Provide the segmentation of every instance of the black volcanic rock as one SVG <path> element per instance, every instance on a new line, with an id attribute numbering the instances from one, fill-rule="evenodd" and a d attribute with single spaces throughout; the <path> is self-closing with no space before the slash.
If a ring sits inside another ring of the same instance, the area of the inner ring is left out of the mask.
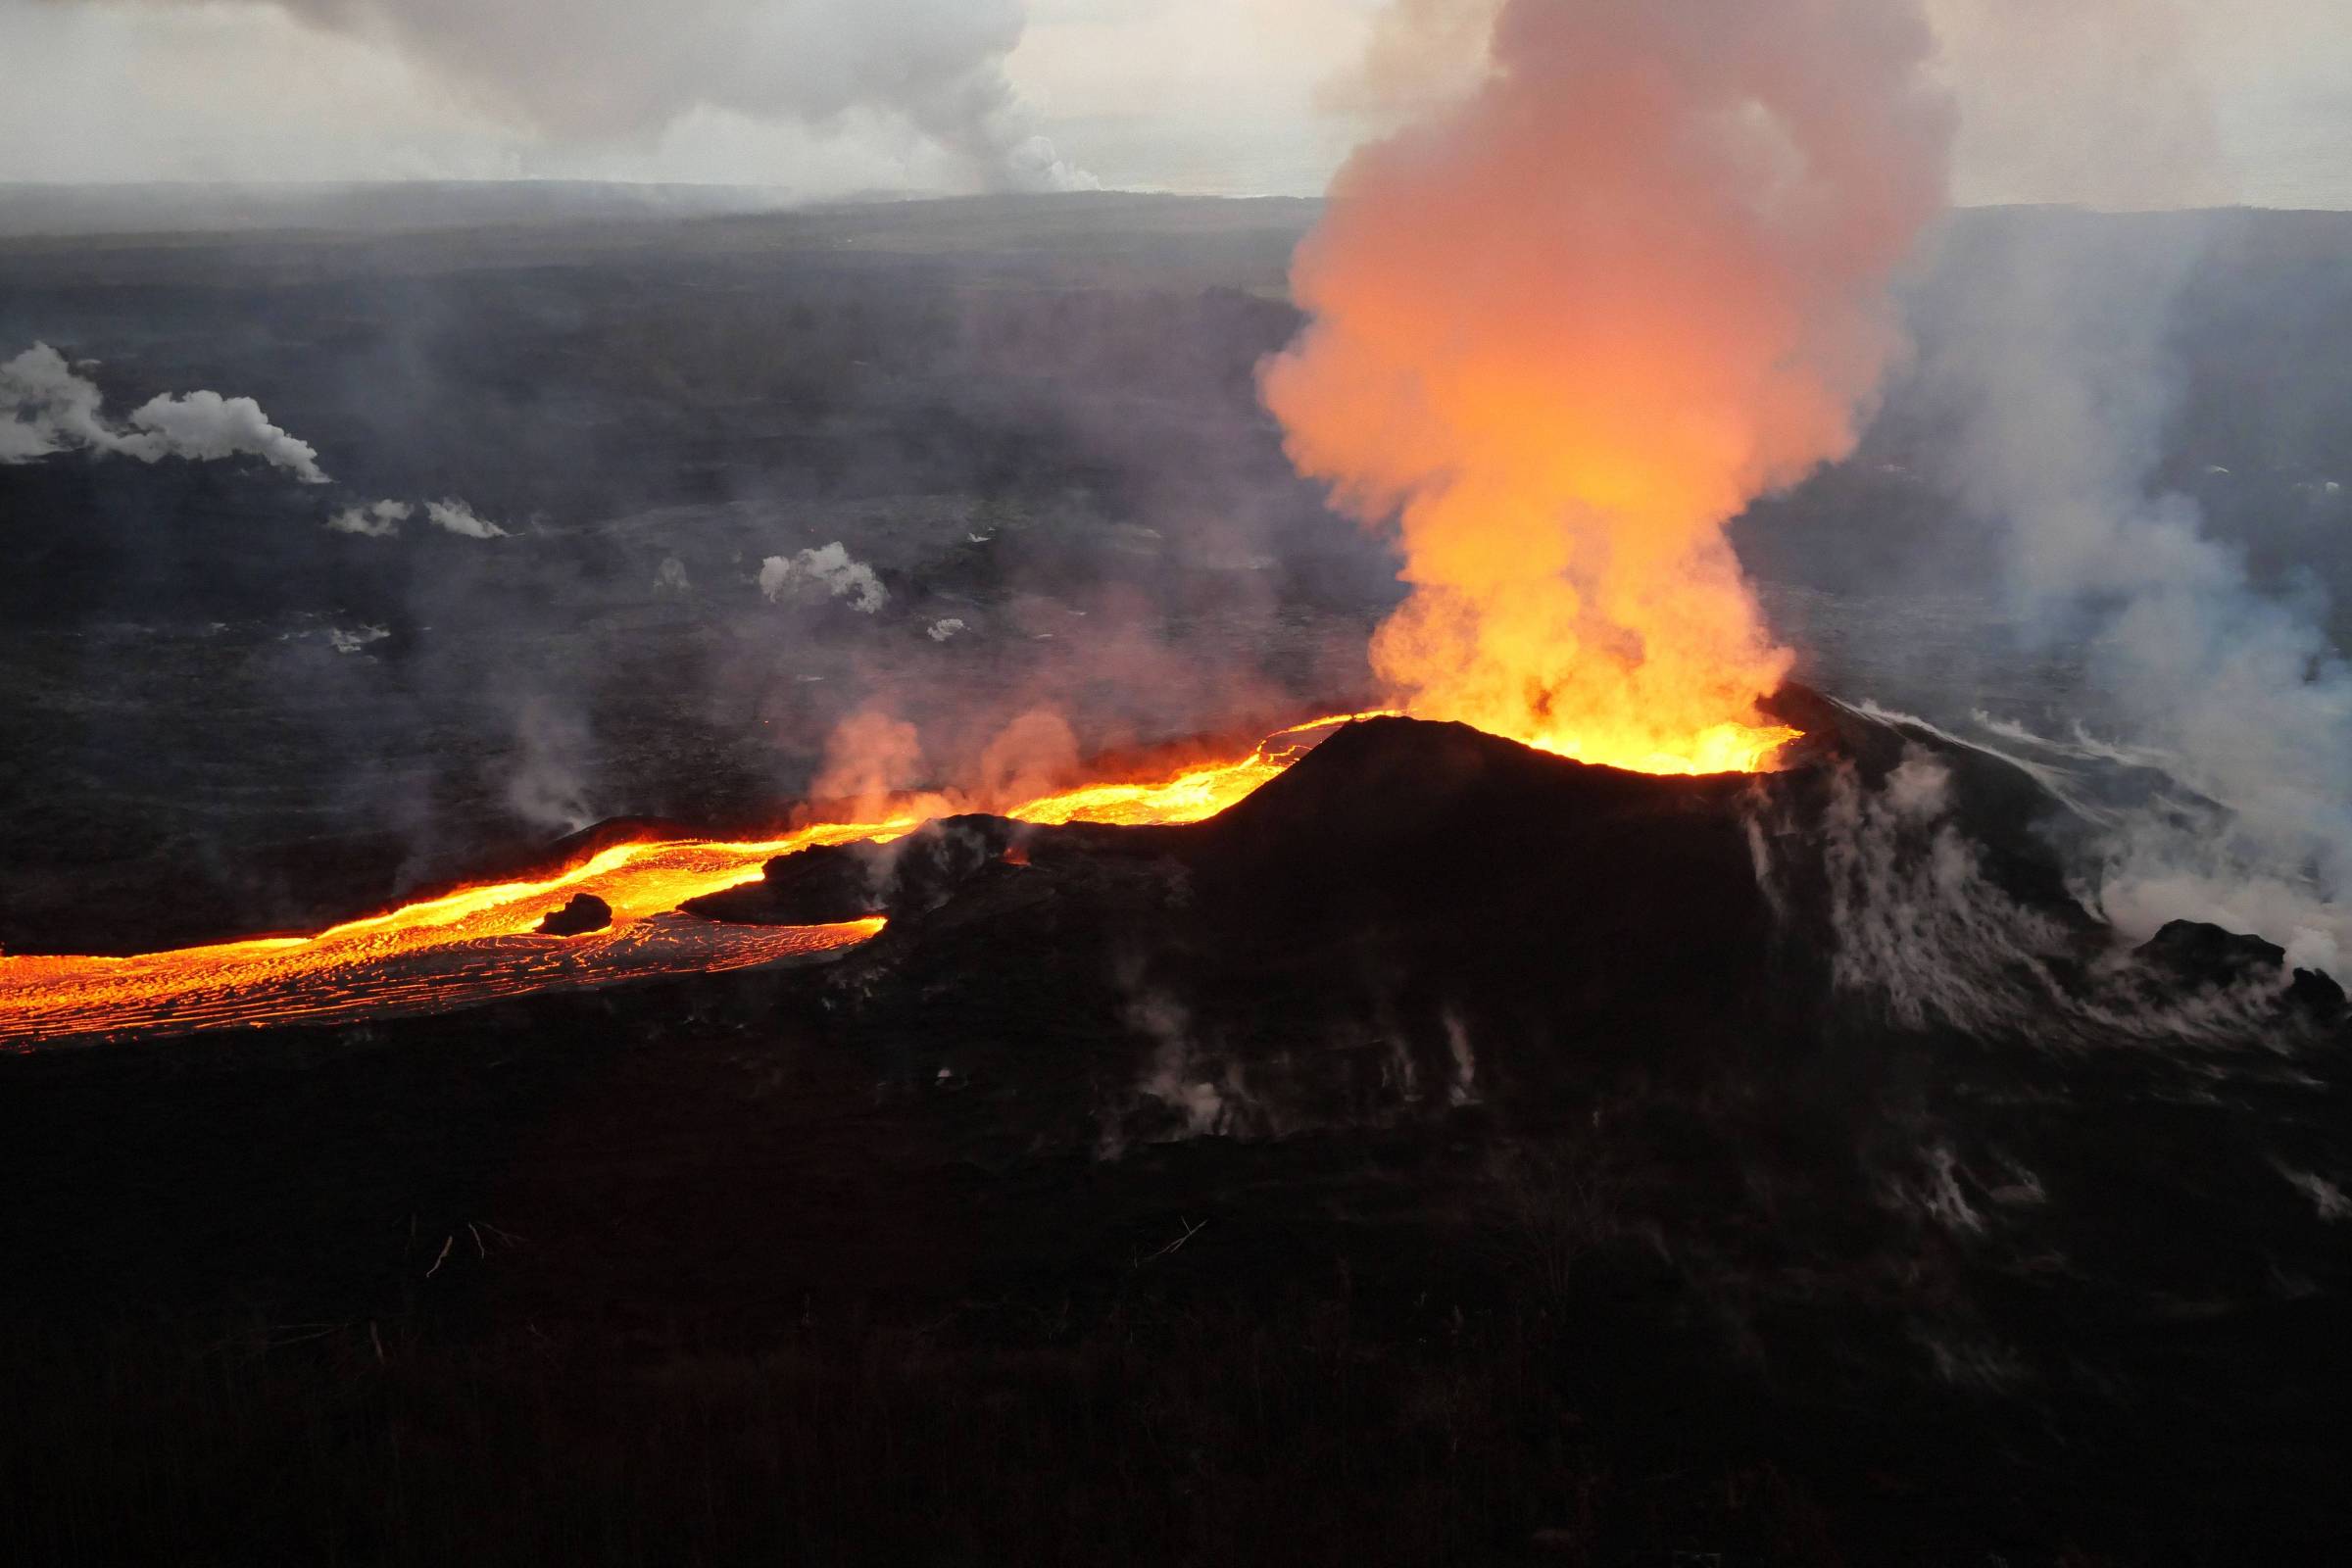
<path id="1" fill-rule="evenodd" d="M 612 910 L 608 903 L 595 895 L 580 893 L 573 896 L 565 906 L 546 916 L 537 929 L 540 934 L 566 937 L 586 934 L 608 929 L 612 922 Z"/>
<path id="2" fill-rule="evenodd" d="M 2208 923 L 2178 919 L 2169 922 L 2133 952 L 2136 956 L 2187 988 L 2227 989 L 2249 984 L 2274 984 L 2286 973 L 2285 950 L 2253 935 L 2232 932 Z M 2326 1021 L 2338 1020 L 2346 1010 L 2346 994 L 2332 978 L 2316 971 L 2296 967 L 2287 979 L 2282 1000 L 2289 1006 Z"/>
<path id="3" fill-rule="evenodd" d="M 716 921 L 745 924 L 797 925 L 828 924 L 863 918 L 879 911 L 878 879 L 885 847 L 858 843 L 839 846 L 818 846 L 767 861 L 761 880 L 691 900 L 681 906 L 682 912 Z"/>
<path id="4" fill-rule="evenodd" d="M 1941 736 L 1824 703 L 1792 766 L 1760 777 L 1658 778 L 1567 762 L 1460 726 L 1386 719 L 1350 726 L 1234 809 L 1191 826 L 1029 828 L 984 817 L 777 861 L 754 893 L 796 920 L 887 910 L 889 929 L 824 969 L 760 968 L 590 993 L 548 991 L 476 1012 L 236 1038 L 242 1077 L 175 1044 L 11 1060 L 0 1128 L 27 1268 L 0 1283 L 0 1307 L 80 1321 L 92 1300 L 279 1298 L 270 1321 L 349 1323 L 350 1365 L 387 1377 L 368 1326 L 425 1304 L 528 1344 L 711 1345 L 810 1355 L 824 1325 L 918 1324 L 921 1342 L 1092 1354 L 1152 1313 L 1298 1300 L 1349 1335 L 1332 1364 L 1397 1384 L 1396 1446 L 1418 1464 L 1422 1372 L 1483 1367 L 1540 1399 L 1499 1432 L 1557 1430 L 1545 1390 L 1570 1390 L 1581 1428 L 1684 1464 L 1694 1429 L 1791 1448 L 1809 1474 L 1854 1478 L 1849 1504 L 1948 1511 L 1932 1536 L 2025 1485 L 2070 1506 L 2091 1466 L 2136 1538 L 2149 1481 L 2222 1472 L 2245 1498 L 2306 1507 L 2344 1467 L 2352 1260 L 2341 1246 L 2344 1066 L 2321 1030 L 2282 1026 L 2253 987 L 2284 955 L 2209 928 L 2176 927 L 2121 964 L 2109 931 L 2046 893 L 2049 849 L 2033 824 L 2064 810 L 2022 771 Z M 1974 837 L 1977 809 L 2012 817 L 2005 848 Z M 1941 1561 L 1899 1549 L 1849 1560 Z"/>
<path id="5" fill-rule="evenodd" d="M 2180 919 L 2169 922 L 2135 951 L 2138 956 L 2191 983 L 2222 987 L 2247 979 L 2250 973 L 2267 970 L 2275 974 L 2283 968 L 2284 950 L 2260 938 L 2231 932 L 2208 923 Z"/>
<path id="6" fill-rule="evenodd" d="M 1024 826 L 997 816 L 967 815 L 932 821 L 886 845 L 869 842 L 816 847 L 768 860 L 760 881 L 687 902 L 681 910 L 704 918 L 732 923 L 790 925 L 840 923 L 879 914 L 895 916 L 938 907 L 966 881 L 1002 859 Z"/>

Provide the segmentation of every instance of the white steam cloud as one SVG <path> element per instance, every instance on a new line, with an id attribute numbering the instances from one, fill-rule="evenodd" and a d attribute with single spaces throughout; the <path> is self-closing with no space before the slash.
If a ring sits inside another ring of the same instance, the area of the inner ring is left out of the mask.
<path id="1" fill-rule="evenodd" d="M 413 515 L 415 509 L 410 504 L 392 500 L 381 500 L 368 505 L 354 505 L 332 514 L 325 525 L 327 530 L 365 537 L 390 537 L 399 534 L 401 524 Z"/>
<path id="2" fill-rule="evenodd" d="M 2206 803 L 2132 813 L 2114 823 L 2087 878 L 2092 902 L 2130 937 L 2144 938 L 2171 918 L 2194 919 L 2260 935 L 2287 949 L 2291 964 L 2352 974 L 2352 667 L 2329 643 L 2318 594 L 2277 598 L 2255 586 L 2238 552 L 2212 537 L 2198 503 L 2158 480 L 2164 439 L 2183 382 L 2168 345 L 2175 302 L 2201 253 L 2192 220 L 2142 219 L 2145 234 L 2120 243 L 2111 226 L 2050 215 L 1979 267 L 1976 314 L 1958 324 L 1926 371 L 1958 411 L 1954 470 L 1967 509 L 2003 532 L 2010 588 L 2032 635 L 2053 642 L 2089 641 L 2088 674 L 2098 729 L 2165 770 Z M 2180 33 L 2178 9 L 2162 0 L 2098 0 L 2110 24 L 2088 54 L 2034 40 L 2046 70 L 2082 73 L 2065 126 L 2044 127 L 2069 142 L 2154 142 L 2169 150 L 2114 190 L 2121 206 L 2209 201 L 2214 195 L 2210 119 L 2180 50 L 2157 47 Z M 2114 133 L 2082 133 L 2082 108 Z M 1984 5 L 1979 22 L 2015 8 Z M 2174 184 L 2147 183 L 2168 169 Z"/>
<path id="3" fill-rule="evenodd" d="M 477 515 L 466 502 L 454 498 L 424 502 L 424 510 L 430 524 L 451 533 L 476 539 L 486 539 L 509 536 L 508 530 Z"/>
<path id="4" fill-rule="evenodd" d="M 330 531 L 363 537 L 385 538 L 396 536 L 419 509 L 411 503 L 388 499 L 346 507 L 329 516 L 324 526 Z M 508 529 L 478 515 L 466 502 L 454 498 L 421 503 L 428 524 L 461 537 L 484 540 L 511 536 Z"/>
<path id="5" fill-rule="evenodd" d="M 255 456 L 310 484 L 327 483 L 314 448 L 270 421 L 252 398 L 225 398 L 212 390 L 155 397 L 132 412 L 123 425 L 111 424 L 103 415 L 101 390 L 45 343 L 39 343 L 0 365 L 0 464 L 22 464 L 73 449 L 123 456 L 151 464 L 169 457 L 210 462 L 237 456 Z"/>
<path id="6" fill-rule="evenodd" d="M 566 833 L 578 832 L 598 816 L 587 777 L 591 748 L 588 728 L 578 715 L 535 699 L 523 703 L 515 715 L 515 763 L 506 783 L 506 803 L 516 817 L 536 827 Z"/>
<path id="7" fill-rule="evenodd" d="M 758 578 L 760 591 L 771 602 L 781 602 L 788 593 L 805 586 L 820 586 L 829 597 L 849 600 L 855 610 L 871 615 L 888 602 L 889 594 L 871 567 L 851 558 L 843 544 L 837 541 L 821 547 L 801 550 L 791 557 L 768 557 L 763 562 Z"/>

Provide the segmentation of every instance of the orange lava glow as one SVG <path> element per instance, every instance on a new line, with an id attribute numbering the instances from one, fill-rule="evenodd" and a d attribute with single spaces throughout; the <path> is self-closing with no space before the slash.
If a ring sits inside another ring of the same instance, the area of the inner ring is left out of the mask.
<path id="1" fill-rule="evenodd" d="M 1087 822 L 1126 825 L 1167 825 L 1201 821 L 1233 806 L 1284 770 L 1313 747 L 1314 740 L 1344 724 L 1365 718 L 1396 715 L 1381 710 L 1318 718 L 1275 733 L 1240 760 L 1204 764 L 1161 780 L 1081 785 L 1016 806 L 1004 813 L 1017 820 L 1046 825 Z"/>
<path id="2" fill-rule="evenodd" d="M 880 918 L 820 927 L 726 926 L 674 913 L 687 901 L 759 879 L 767 860 L 815 846 L 899 839 L 921 822 L 908 815 L 864 822 L 819 823 L 771 839 L 748 842 L 652 841 L 616 845 L 546 878 L 471 886 L 301 937 L 264 938 L 131 956 L 0 956 L 0 1037 L 13 1043 L 338 1020 L 465 1006 L 551 987 L 595 985 L 666 973 L 724 970 L 818 955 L 865 942 L 884 928 Z M 1018 805 L 1003 814 L 1033 823 L 1178 824 L 1214 816 L 1277 775 L 1332 729 L 1365 713 L 1313 720 L 1270 736 L 1247 755 L 1143 780 L 1086 784 Z M 599 897 L 614 911 L 611 929 L 569 939 L 537 934 L 540 922 L 579 893 Z"/>
<path id="3" fill-rule="evenodd" d="M 1469 17 L 1487 21 L 1485 69 L 1450 90 L 1412 96 L 1423 112 L 1359 147 L 1334 180 L 1317 226 L 1295 254 L 1291 293 L 1309 324 L 1261 375 L 1298 470 L 1399 548 L 1408 597 L 1373 639 L 1371 664 L 1396 706 L 1591 762 L 1671 774 L 1763 769 L 1793 735 L 1762 710 L 1793 663 L 1772 635 L 1726 532 L 1747 506 L 1854 450 L 1860 416 L 1901 344 L 1888 285 L 1941 207 L 1948 117 L 1928 73 L 1932 36 L 1863 1 L 1725 5 L 1690 0 L 1612 5 L 1495 0 L 1494 4 L 1392 7 L 1378 69 L 1459 53 Z"/>

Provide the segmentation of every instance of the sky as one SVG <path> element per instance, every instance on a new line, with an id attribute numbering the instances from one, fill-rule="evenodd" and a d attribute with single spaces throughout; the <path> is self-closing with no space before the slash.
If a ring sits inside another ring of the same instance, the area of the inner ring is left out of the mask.
<path id="1" fill-rule="evenodd" d="M 1363 57 L 1378 0 L 0 0 L 0 180 L 57 181 L 586 178 L 770 185 L 810 195 L 1085 184 L 1237 195 L 1316 193 L 1368 124 L 1331 90 Z M 1964 112 L 1956 183 L 1963 202 L 2060 200 L 2118 207 L 2233 200 L 2257 205 L 2352 207 L 2352 4 L 2342 0 L 1925 0 L 1949 43 L 1947 67 Z M 1407 0 L 1431 7 L 1492 0 Z"/>

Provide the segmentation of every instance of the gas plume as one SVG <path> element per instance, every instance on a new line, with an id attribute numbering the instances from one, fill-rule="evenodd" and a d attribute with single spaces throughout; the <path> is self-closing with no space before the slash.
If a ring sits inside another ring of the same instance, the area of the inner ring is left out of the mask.
<path id="1" fill-rule="evenodd" d="M 806 584 L 820 587 L 829 598 L 848 599 L 855 610 L 870 615 L 888 603 L 889 593 L 871 567 L 853 559 L 840 541 L 820 547 L 804 549 L 789 557 L 766 557 L 758 577 L 761 592 L 771 602 L 782 602 L 787 595 Z"/>
<path id="2" fill-rule="evenodd" d="M 419 508 L 409 503 L 387 499 L 368 504 L 353 504 L 332 514 L 324 525 L 328 531 L 363 537 L 383 538 L 398 536 L 404 523 L 413 517 Z M 479 515 L 467 502 L 452 497 L 420 504 L 428 523 L 437 529 L 463 537 L 484 540 L 511 536 L 509 530 Z"/>
<path id="3" fill-rule="evenodd" d="M 412 516 L 415 509 L 407 503 L 387 499 L 365 505 L 356 504 L 342 509 L 330 515 L 324 526 L 330 531 L 365 537 L 391 537 L 399 534 L 401 524 Z"/>
<path id="4" fill-rule="evenodd" d="M 467 503 L 455 497 L 438 501 L 429 501 L 423 504 L 428 521 L 434 526 L 459 536 L 479 539 L 508 537 L 508 530 L 478 515 Z"/>
<path id="5" fill-rule="evenodd" d="M 2134 940 L 2179 917 L 2258 934 L 2287 949 L 2290 963 L 2348 973 L 2352 928 L 2352 667 L 2329 642 L 2321 595 L 2265 593 L 2236 550 L 2216 537 L 2198 502 L 2163 477 L 2166 449 L 2186 377 L 2171 343 L 2178 300 L 2201 262 L 2213 220 L 2188 215 L 2090 220 L 2054 215 L 1970 260 L 1975 307 L 1923 368 L 1932 387 L 1958 415 L 1951 433 L 1957 493 L 1971 515 L 1999 530 L 2010 592 L 2026 636 L 2043 644 L 2084 644 L 2089 736 L 2036 738 L 2071 762 L 2093 765 L 2122 752 L 2172 776 L 2183 789 L 2150 807 L 2117 812 L 2081 875 L 2085 899 Z M 2056 51 L 2012 0 L 1952 1 L 1973 23 L 1946 26 L 1956 49 L 1993 49 L 2010 27 L 2009 55 L 2040 50 L 2034 79 L 2066 87 L 2067 123 L 1998 122 L 2016 160 L 2037 157 L 2071 181 L 2049 193 L 2114 207 L 2181 206 L 2215 199 L 2223 162 L 2210 108 L 2183 43 L 2184 15 L 2169 0 L 2104 0 L 2083 9 L 2108 24 Z M 2159 150 L 2117 167 L 2088 159 L 2084 145 Z"/>
<path id="6" fill-rule="evenodd" d="M 271 422 L 252 398 L 227 398 L 209 390 L 154 397 L 131 413 L 125 425 L 114 425 L 102 414 L 102 390 L 47 344 L 39 343 L 0 365 L 0 463 L 24 463 L 72 449 L 124 456 L 151 464 L 169 457 L 210 462 L 240 455 L 256 456 L 310 484 L 327 483 L 314 448 Z"/>
<path id="7" fill-rule="evenodd" d="M 1262 375 L 1295 464 L 1368 525 L 1396 524 L 1411 596 L 1373 641 L 1373 665 L 1400 705 L 1427 716 L 1459 718 L 1571 757 L 1665 772 L 1763 766 L 1787 735 L 1757 710 L 1788 671 L 1723 533 L 1747 502 L 1853 447 L 1857 416 L 1900 343 L 1886 297 L 1889 278 L 1942 204 L 1950 115 L 1926 76 L 1932 38 L 1916 7 L 1880 0 L 1782 0 L 1729 7 L 1689 0 L 1631 6 L 1589 0 L 1506 0 L 1494 21 L 1485 74 L 1470 92 L 1355 154 L 1334 182 L 1325 219 L 1297 255 L 1293 288 L 1312 324 Z"/>

